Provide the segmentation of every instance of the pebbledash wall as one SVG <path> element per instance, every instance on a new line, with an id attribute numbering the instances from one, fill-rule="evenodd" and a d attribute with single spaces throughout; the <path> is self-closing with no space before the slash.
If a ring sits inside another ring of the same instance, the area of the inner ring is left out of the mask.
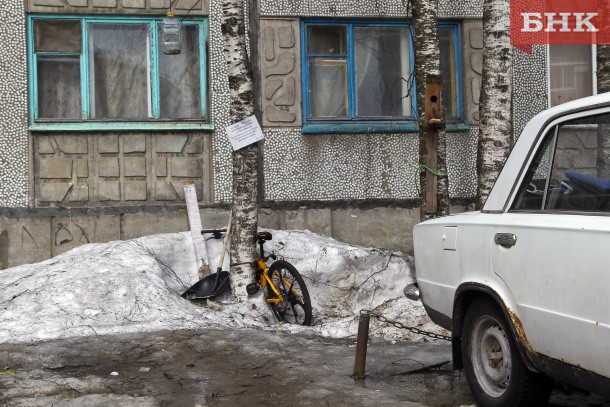
<path id="1" fill-rule="evenodd" d="M 29 131 L 28 118 L 26 27 L 26 13 L 164 15 L 170 0 L 3 0 L 0 5 L 0 130 L 0 268 L 46 259 L 83 243 L 127 239 L 148 234 L 188 230 L 183 199 L 183 184 L 192 181 L 196 184 L 204 225 L 219 226 L 224 224 L 231 195 L 231 150 L 224 129 L 229 123 L 229 96 L 220 29 L 221 0 L 178 0 L 175 5 L 178 14 L 209 15 L 209 107 L 214 131 L 52 132 Z M 309 17 L 352 18 L 407 18 L 404 3 L 391 0 L 343 1 L 308 1 L 260 0 L 259 82 L 265 140 L 262 157 L 265 202 L 259 216 L 261 227 L 307 229 L 348 242 L 411 251 L 411 229 L 419 221 L 418 195 L 413 179 L 418 157 L 417 135 L 409 133 L 363 134 L 303 134 L 301 130 L 300 19 Z M 464 120 L 469 130 L 444 133 L 447 141 L 450 196 L 458 203 L 468 202 L 476 193 L 475 159 L 482 60 L 482 0 L 459 1 L 441 0 L 439 18 L 460 21 L 462 34 Z M 531 57 L 515 50 L 515 134 L 538 111 L 546 108 L 546 48 L 536 46 Z"/>

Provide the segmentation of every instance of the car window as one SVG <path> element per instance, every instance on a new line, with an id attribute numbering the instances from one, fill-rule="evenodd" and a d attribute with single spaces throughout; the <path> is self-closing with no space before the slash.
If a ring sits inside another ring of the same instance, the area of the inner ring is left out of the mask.
<path id="1" fill-rule="evenodd" d="M 610 212 L 610 113 L 583 118 L 558 125 L 549 130 L 527 173 L 523 183 L 520 188 L 512 210 L 539 210 L 593 212 Z"/>

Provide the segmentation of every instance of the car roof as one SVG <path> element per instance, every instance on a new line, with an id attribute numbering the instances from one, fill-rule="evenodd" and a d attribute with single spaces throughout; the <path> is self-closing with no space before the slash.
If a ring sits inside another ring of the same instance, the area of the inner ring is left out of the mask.
<path id="1" fill-rule="evenodd" d="M 483 207 L 483 211 L 488 212 L 502 212 L 507 210 L 508 200 L 516 180 L 531 149 L 542 135 L 544 131 L 550 123 L 559 118 L 570 114 L 610 106 L 610 91 L 597 95 L 570 101 L 543 111 L 532 118 L 526 125 L 514 146 L 490 194 Z"/>

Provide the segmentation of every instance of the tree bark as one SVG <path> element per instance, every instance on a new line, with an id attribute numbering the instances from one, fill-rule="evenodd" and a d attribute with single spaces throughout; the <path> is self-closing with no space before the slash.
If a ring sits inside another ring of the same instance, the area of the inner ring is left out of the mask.
<path id="1" fill-rule="evenodd" d="M 250 48 L 250 59 L 253 72 L 260 74 L 261 70 L 260 61 L 260 40 L 261 36 L 260 29 L 260 0 L 248 0 L 248 32 Z M 262 123 L 263 118 L 262 105 L 262 94 L 260 76 L 253 76 L 253 86 L 255 115 L 259 123 Z M 264 151 L 261 146 L 263 145 L 263 141 L 259 141 L 258 166 L 258 192 L 259 204 L 264 195 L 264 186 L 265 182 L 263 161 Z"/>
<path id="2" fill-rule="evenodd" d="M 480 210 L 486 200 L 502 168 L 510 150 L 512 129 L 512 49 L 510 43 L 510 0 L 484 0 L 483 21 L 484 40 L 482 82 L 480 101 L 480 134 L 478 148 L 477 168 L 478 172 L 478 190 L 476 200 L 476 208 Z"/>
<path id="3" fill-rule="evenodd" d="M 257 229 L 258 191 L 257 183 L 258 179 L 258 144 L 253 144 L 233 152 L 232 216 L 233 220 L 231 243 L 231 267 L 230 274 L 232 291 L 236 300 L 240 302 L 247 300 L 246 286 L 253 281 L 253 262 L 256 253 L 256 249 L 254 237 Z M 243 4 L 242 0 L 223 0 L 222 7 L 222 31 L 224 39 L 224 51 L 227 68 L 231 102 L 230 110 L 231 122 L 234 123 L 254 114 L 253 76 L 250 62 L 247 53 L 244 21 Z"/>
<path id="4" fill-rule="evenodd" d="M 598 140 L 597 173 L 597 177 L 605 179 L 610 179 L 610 124 L 598 124 L 597 142 Z M 597 93 L 610 92 L 610 45 L 606 44 L 597 44 Z"/>
<path id="5" fill-rule="evenodd" d="M 445 137 L 436 130 L 425 130 L 426 118 L 425 112 L 426 98 L 426 84 L 428 76 L 436 76 L 441 75 L 440 68 L 440 52 L 437 15 L 438 15 L 438 0 L 412 0 L 413 18 L 413 39 L 415 59 L 415 76 L 417 92 L 418 120 L 420 130 L 419 135 L 419 159 L 420 165 L 426 165 L 428 161 L 428 145 L 430 140 L 437 148 L 437 167 L 433 169 L 442 174 L 446 174 L 446 146 Z M 426 180 L 426 170 L 421 170 L 420 175 L 420 182 L 421 206 L 420 219 L 424 220 L 434 216 L 449 214 L 448 181 L 446 176 L 436 177 L 437 187 L 437 204 L 436 213 L 427 213 L 426 196 L 427 189 L 431 187 Z"/>

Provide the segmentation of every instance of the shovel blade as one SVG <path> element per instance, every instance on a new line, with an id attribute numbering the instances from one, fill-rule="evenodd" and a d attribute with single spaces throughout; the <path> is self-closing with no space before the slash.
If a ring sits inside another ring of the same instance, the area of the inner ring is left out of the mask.
<path id="1" fill-rule="evenodd" d="M 216 273 L 206 276 L 194 284 L 181 295 L 181 297 L 193 300 L 194 299 L 202 299 L 211 298 L 220 294 L 229 288 L 229 272 L 225 271 L 217 271 Z"/>

